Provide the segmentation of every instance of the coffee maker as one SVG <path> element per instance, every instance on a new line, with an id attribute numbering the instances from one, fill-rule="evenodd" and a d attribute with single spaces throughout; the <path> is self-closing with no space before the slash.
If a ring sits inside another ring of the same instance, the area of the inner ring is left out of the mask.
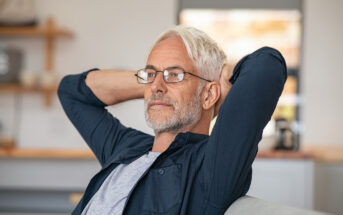
<path id="1" fill-rule="evenodd" d="M 280 118 L 275 120 L 276 122 L 276 144 L 274 148 L 276 150 L 297 150 L 298 148 L 296 141 L 296 136 L 294 132 L 291 128 L 290 123 L 289 121 L 283 118 Z"/>

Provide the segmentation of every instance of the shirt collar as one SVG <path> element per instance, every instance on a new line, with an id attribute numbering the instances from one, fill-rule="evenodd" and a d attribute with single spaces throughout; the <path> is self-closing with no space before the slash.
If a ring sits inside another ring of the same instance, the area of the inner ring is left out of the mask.
<path id="1" fill-rule="evenodd" d="M 177 134 L 174 140 L 171 144 L 163 154 L 169 154 L 169 152 L 176 150 L 186 145 L 187 144 L 196 144 L 205 140 L 209 137 L 208 135 L 200 134 L 189 132 L 182 132 Z M 142 143 L 136 148 L 132 148 L 126 151 L 127 152 L 121 152 L 122 156 L 120 156 L 116 159 L 114 160 L 118 160 L 120 164 L 121 163 L 127 164 L 130 163 L 138 157 L 152 150 L 152 149 L 154 138 L 153 136 L 149 136 L 148 138 L 144 139 Z"/>
<path id="2" fill-rule="evenodd" d="M 209 137 L 208 135 L 200 134 L 189 132 L 180 132 L 182 133 L 178 133 L 174 140 L 168 148 L 167 150 L 171 150 L 182 147 L 183 146 L 187 144 L 196 144 L 205 140 Z"/>

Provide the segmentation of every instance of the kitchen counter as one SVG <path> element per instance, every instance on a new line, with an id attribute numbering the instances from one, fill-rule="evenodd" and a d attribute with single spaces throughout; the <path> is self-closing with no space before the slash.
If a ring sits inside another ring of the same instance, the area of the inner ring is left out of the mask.
<path id="1" fill-rule="evenodd" d="M 0 149 L 0 158 L 20 158 L 24 159 L 28 158 L 41 159 L 95 159 L 95 157 L 93 153 L 89 150 L 66 149 L 30 149 L 18 148 L 15 148 L 11 149 Z"/>
<path id="2" fill-rule="evenodd" d="M 299 151 L 259 151 L 257 155 L 257 159 L 261 158 L 262 159 L 311 159 L 316 161 L 332 163 L 343 163 L 343 146 L 320 146 L 308 146 L 304 147 Z M 90 150 L 66 149 L 34 149 L 15 148 L 11 149 L 0 149 L 0 158 L 12 158 L 25 159 L 29 158 L 40 159 L 95 159 L 95 157 Z"/>

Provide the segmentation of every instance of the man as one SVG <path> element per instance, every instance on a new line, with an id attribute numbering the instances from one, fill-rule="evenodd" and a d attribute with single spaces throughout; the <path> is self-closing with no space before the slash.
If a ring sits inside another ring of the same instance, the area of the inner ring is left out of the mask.
<path id="1" fill-rule="evenodd" d="M 92 178 L 81 201 L 72 214 L 128 214 L 132 215 L 159 214 L 182 214 L 187 215 L 214 214 L 223 214 L 233 201 L 247 193 L 251 180 L 251 166 L 257 152 L 257 145 L 261 137 L 263 129 L 271 116 L 281 93 L 287 76 L 284 59 L 278 51 L 265 47 L 245 57 L 237 64 L 232 75 L 225 64 L 226 56 L 213 40 L 204 33 L 191 27 L 178 26 L 167 31 L 157 40 L 148 57 L 146 67 L 137 72 L 105 70 L 91 70 L 81 74 L 66 76 L 62 81 L 58 91 L 59 97 L 67 115 L 95 154 L 102 166 L 101 171 Z M 123 125 L 106 110 L 105 106 L 144 97 L 145 103 L 145 115 L 147 123 L 156 132 L 154 137 Z M 218 113 L 217 121 L 209 137 L 210 121 Z"/>

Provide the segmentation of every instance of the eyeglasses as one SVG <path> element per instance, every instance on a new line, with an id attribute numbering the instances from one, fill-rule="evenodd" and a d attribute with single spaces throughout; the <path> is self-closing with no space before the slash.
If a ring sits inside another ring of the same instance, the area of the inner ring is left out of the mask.
<path id="1" fill-rule="evenodd" d="M 154 68 L 150 67 L 149 67 L 142 69 L 138 70 L 136 75 L 138 83 L 142 84 L 146 84 L 151 83 L 155 80 L 156 77 L 158 72 L 160 72 L 163 74 L 163 78 L 166 83 L 175 83 L 183 81 L 184 79 L 185 74 L 189 74 L 196 77 L 206 81 L 211 82 L 211 81 L 191 73 L 184 71 L 184 69 L 179 67 L 169 67 L 163 70 L 164 71 L 159 71 Z"/>

